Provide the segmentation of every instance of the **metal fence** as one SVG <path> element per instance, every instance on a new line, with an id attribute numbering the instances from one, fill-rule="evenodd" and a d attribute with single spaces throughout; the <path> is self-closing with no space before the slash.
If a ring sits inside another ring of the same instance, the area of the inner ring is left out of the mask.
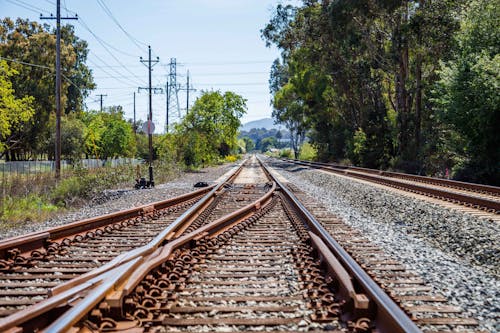
<path id="1" fill-rule="evenodd" d="M 55 161 L 36 160 L 34 161 L 22 161 L 4 162 L 0 161 L 0 198 L 16 193 L 17 194 L 21 193 L 28 194 L 41 182 L 47 186 L 51 187 L 54 180 L 55 168 Z M 127 158 L 118 158 L 116 159 L 101 160 L 97 159 L 85 159 L 81 160 L 76 163 L 71 163 L 68 161 L 61 161 L 61 178 L 65 178 L 74 174 L 75 170 L 82 169 L 98 169 L 106 167 L 129 166 L 134 166 L 140 164 L 142 160 Z"/>
<path id="2" fill-rule="evenodd" d="M 25 175 L 54 172 L 55 168 L 55 161 L 39 160 L 33 161 L 22 161 L 0 162 L 0 173 L 2 176 L 0 180 L 5 178 L 6 176 Z M 135 165 L 140 163 L 141 161 L 137 159 L 127 158 L 119 158 L 108 160 L 88 159 L 81 160 L 76 163 L 70 163 L 69 161 L 61 160 L 61 170 L 62 172 L 75 169 L 75 167 L 80 167 L 88 169 L 93 169 L 108 166 L 117 167 L 115 166 L 130 165 Z"/>

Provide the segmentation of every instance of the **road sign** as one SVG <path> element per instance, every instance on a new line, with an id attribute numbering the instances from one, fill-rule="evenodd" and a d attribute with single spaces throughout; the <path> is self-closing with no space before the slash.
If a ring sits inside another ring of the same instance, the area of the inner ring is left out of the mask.
<path id="1" fill-rule="evenodd" d="M 153 134 L 155 130 L 155 126 L 153 122 L 149 120 L 147 122 L 143 123 L 142 128 L 143 132 L 145 132 L 147 134 Z"/>

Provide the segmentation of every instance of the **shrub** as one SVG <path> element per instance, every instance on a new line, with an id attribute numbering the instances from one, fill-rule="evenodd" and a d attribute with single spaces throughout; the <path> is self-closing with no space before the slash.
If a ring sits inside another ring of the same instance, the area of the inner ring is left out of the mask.
<path id="1" fill-rule="evenodd" d="M 238 156 L 234 155 L 228 155 L 224 158 L 224 162 L 232 163 L 236 162 L 239 158 Z"/>
<path id="2" fill-rule="evenodd" d="M 293 158 L 293 153 L 292 149 L 288 148 L 284 149 L 283 148 L 280 152 L 280 157 L 285 158 Z"/>
<path id="3" fill-rule="evenodd" d="M 48 202 L 41 197 L 31 194 L 23 198 L 7 196 L 3 199 L 3 211 L 0 211 L 0 229 L 2 229 L 27 222 L 39 220 L 47 218 L 53 212 L 57 210 L 57 207 Z"/>
<path id="4" fill-rule="evenodd" d="M 311 161 L 315 159 L 317 155 L 317 151 L 316 150 L 310 143 L 306 142 L 301 146 L 300 150 L 299 159 L 302 160 L 309 160 Z"/>

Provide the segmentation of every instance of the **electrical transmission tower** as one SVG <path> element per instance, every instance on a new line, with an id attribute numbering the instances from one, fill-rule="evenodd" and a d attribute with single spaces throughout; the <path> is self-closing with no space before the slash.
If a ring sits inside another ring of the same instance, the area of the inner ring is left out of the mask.
<path id="1" fill-rule="evenodd" d="M 180 88 L 177 83 L 176 58 L 171 58 L 170 60 L 169 69 L 170 67 L 168 78 L 167 77 L 166 90 L 166 132 L 168 132 L 168 128 L 170 124 L 170 120 L 181 119 L 180 107 L 179 103 L 178 92 Z"/>

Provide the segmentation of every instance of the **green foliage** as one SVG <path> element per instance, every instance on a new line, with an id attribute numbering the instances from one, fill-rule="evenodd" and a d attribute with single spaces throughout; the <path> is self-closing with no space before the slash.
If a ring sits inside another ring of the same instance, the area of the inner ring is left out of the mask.
<path id="1" fill-rule="evenodd" d="M 84 131 L 85 153 L 88 155 L 106 159 L 120 156 L 125 157 L 130 157 L 135 156 L 137 149 L 136 143 L 133 131 L 132 125 L 124 119 L 124 115 L 121 106 L 107 108 L 102 112 L 92 111 L 84 113 L 83 120 L 86 126 Z"/>
<path id="2" fill-rule="evenodd" d="M 305 142 L 301 147 L 300 150 L 299 159 L 304 160 L 308 160 L 312 161 L 316 159 L 317 155 L 317 151 L 309 142 Z"/>
<path id="3" fill-rule="evenodd" d="M 278 146 L 278 142 L 276 138 L 274 137 L 266 137 L 268 138 L 264 138 L 261 142 L 261 150 L 264 152 L 268 151 L 273 148 L 277 148 Z"/>
<path id="4" fill-rule="evenodd" d="M 289 139 L 290 137 L 288 131 L 280 131 L 274 128 L 270 129 L 262 128 L 253 128 L 248 131 L 241 131 L 240 137 L 244 139 L 247 145 L 247 152 L 254 150 L 258 150 L 262 151 L 262 140 L 269 137 L 275 137 L 277 140 L 277 148 L 280 148 L 288 146 L 288 140 L 281 140 L 284 139 Z"/>
<path id="5" fill-rule="evenodd" d="M 281 58 L 273 62 L 269 83 L 270 91 L 273 95 L 273 117 L 292 132 L 292 146 L 297 153 L 301 135 L 306 134 L 317 151 L 317 159 L 338 161 L 347 158 L 360 165 L 375 168 L 393 167 L 409 172 L 439 174 L 459 163 L 465 167 L 472 163 L 483 179 L 496 182 L 494 173 L 499 174 L 499 135 L 493 130 L 500 127 L 498 114 L 499 36 L 498 31 L 500 12 L 499 0 L 407 1 L 305 1 L 295 7 L 279 4 L 273 17 L 261 32 L 268 46 L 272 44 L 281 49 Z M 439 71 L 439 61 L 447 65 Z"/>
<path id="6" fill-rule="evenodd" d="M 245 144 L 245 148 L 246 152 L 250 152 L 256 149 L 256 145 L 254 141 L 249 137 L 246 136 L 241 139 L 243 140 Z"/>
<path id="7" fill-rule="evenodd" d="M 237 141 L 238 153 L 243 154 L 245 154 L 247 152 L 246 147 L 246 141 L 241 138 L 240 137 Z"/>
<path id="8" fill-rule="evenodd" d="M 15 76 L 17 72 L 9 67 L 5 61 L 0 60 L 0 153 L 4 151 L 7 146 L 8 148 L 7 142 L 10 142 L 9 138 L 12 132 L 26 124 L 32 119 L 34 112 L 33 103 L 34 99 L 30 96 L 25 96 L 21 98 L 16 98 L 14 89 L 12 87 L 11 77 Z"/>
<path id="9" fill-rule="evenodd" d="M 53 148 L 49 145 L 51 130 L 50 115 L 54 113 L 55 97 L 55 83 L 53 69 L 55 65 L 55 35 L 50 25 L 44 25 L 24 19 L 18 18 L 15 22 L 8 18 L 4 18 L 0 23 L 0 56 L 10 59 L 40 65 L 35 67 L 17 62 L 10 62 L 9 65 L 19 73 L 11 78 L 16 98 L 21 99 L 28 95 L 33 97 L 33 120 L 11 129 L 11 133 L 4 142 L 8 149 L 7 158 L 18 159 L 23 155 L 36 154 L 45 154 L 53 157 Z M 72 26 L 68 25 L 61 28 L 61 71 L 64 76 L 62 81 L 61 96 L 62 107 L 65 114 L 78 113 L 83 110 L 83 100 L 95 86 L 92 78 L 90 69 L 85 64 L 88 52 L 87 43 L 76 36 Z M 72 85 L 70 81 L 77 86 Z"/>
<path id="10" fill-rule="evenodd" d="M 183 161 L 186 166 L 197 166 L 216 162 L 219 158 L 223 158 L 237 149 L 237 132 L 240 125 L 240 119 L 246 111 L 246 100 L 240 96 L 232 92 L 226 92 L 223 94 L 218 91 L 205 91 L 196 101 L 194 105 L 190 110 L 181 123 L 176 126 L 174 138 L 175 144 L 178 154 L 183 156 Z"/>
<path id="11" fill-rule="evenodd" d="M 21 224 L 28 222 L 38 221 L 44 219 L 57 210 L 57 207 L 38 195 L 30 194 L 21 198 L 8 196 L 3 198 L 3 213 L 0 213 L 0 229 L 9 228 L 15 226 L 17 227 Z"/>
<path id="12" fill-rule="evenodd" d="M 499 92 L 500 82 L 500 39 L 498 35 L 498 27 L 500 11 L 500 2 L 479 0 L 471 3 L 458 38 L 460 51 L 455 59 L 444 64 L 440 73 L 441 78 L 436 87 L 436 104 L 440 107 L 442 120 L 448 124 L 459 134 L 459 138 L 466 140 L 464 149 L 454 151 L 462 155 L 468 159 L 456 173 L 457 178 L 464 180 L 500 184 L 500 176 L 498 172 L 500 168 L 500 137 L 497 132 L 500 127 L 500 96 Z"/>
<path id="13" fill-rule="evenodd" d="M 91 182 L 84 176 L 80 176 L 78 177 L 72 177 L 62 180 L 54 189 L 51 194 L 51 201 L 55 203 L 58 206 L 64 207 L 68 206 L 70 201 L 77 197 L 88 197 L 88 196 L 92 189 Z"/>
<path id="14" fill-rule="evenodd" d="M 288 148 L 286 148 L 281 150 L 279 156 L 283 158 L 293 158 L 293 153 L 292 149 Z"/>

